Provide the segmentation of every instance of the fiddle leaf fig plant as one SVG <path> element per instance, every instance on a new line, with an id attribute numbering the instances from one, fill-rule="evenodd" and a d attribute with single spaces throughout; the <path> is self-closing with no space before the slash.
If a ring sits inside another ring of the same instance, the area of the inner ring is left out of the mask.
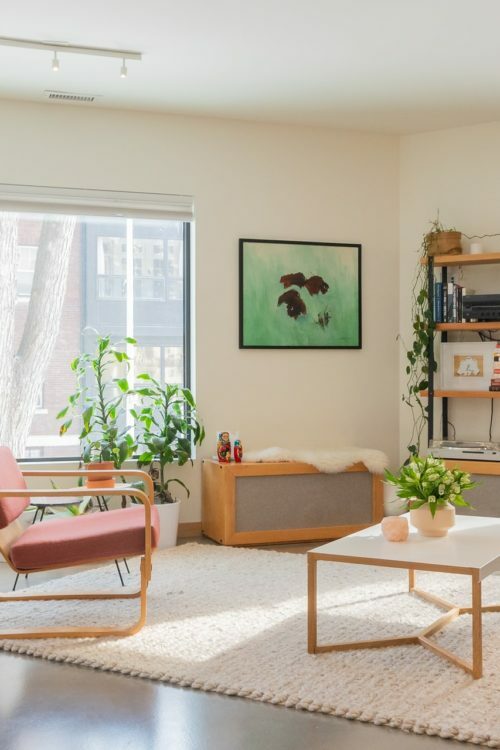
<path id="1" fill-rule="evenodd" d="M 97 337 L 96 351 L 93 355 L 84 353 L 75 358 L 71 364 L 77 383 L 77 387 L 74 393 L 70 395 L 68 405 L 57 414 L 57 419 L 64 420 L 60 428 L 60 435 L 64 435 L 72 424 L 75 416 L 81 417 L 82 427 L 79 437 L 82 444 L 82 458 L 85 463 L 112 461 L 115 467 L 119 468 L 134 452 L 136 445 L 126 426 L 124 404 L 126 396 L 132 392 L 126 376 L 129 369 L 129 358 L 123 348 L 126 343 L 135 345 L 135 340 L 129 337 L 113 344 L 109 335 Z M 120 377 L 112 378 L 112 371 L 118 364 L 123 372 Z"/>
<path id="2" fill-rule="evenodd" d="M 189 498 L 190 492 L 187 486 L 178 478 L 173 477 L 167 478 L 167 467 L 175 463 L 180 467 L 188 462 L 193 463 L 192 456 L 194 446 L 201 445 L 205 437 L 205 429 L 198 420 L 195 401 L 191 391 L 178 385 L 162 384 L 146 372 L 137 376 L 138 380 L 142 381 L 142 387 L 137 387 L 134 392 L 140 396 L 140 406 L 130 411 L 138 423 L 138 445 L 143 449 L 138 458 L 138 467 L 147 466 L 153 480 L 156 503 L 169 503 L 176 502 L 169 487 L 174 483 L 183 487 Z"/>

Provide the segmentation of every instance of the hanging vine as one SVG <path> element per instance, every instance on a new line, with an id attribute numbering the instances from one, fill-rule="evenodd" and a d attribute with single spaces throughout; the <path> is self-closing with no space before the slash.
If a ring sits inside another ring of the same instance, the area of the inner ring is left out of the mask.
<path id="1" fill-rule="evenodd" d="M 421 391 L 426 390 L 429 384 L 429 366 L 428 351 L 429 341 L 433 340 L 435 327 L 433 319 L 432 302 L 429 298 L 427 287 L 427 265 L 422 262 L 427 256 L 428 242 L 427 235 L 424 235 L 412 286 L 411 295 L 412 340 L 410 348 L 405 343 L 406 355 L 406 385 L 405 392 L 402 397 L 403 402 L 410 407 L 412 420 L 410 438 L 407 447 L 410 456 L 419 455 L 422 433 L 428 421 L 428 406 L 423 401 L 420 395 Z M 433 369 L 436 370 L 436 362 L 433 362 Z"/>
<path id="2" fill-rule="evenodd" d="M 452 229 L 445 229 L 440 220 L 438 214 L 437 218 L 430 223 L 430 229 L 423 236 L 411 290 L 412 341 L 409 347 L 403 342 L 406 350 L 406 383 L 405 392 L 402 396 L 402 401 L 410 407 L 412 420 L 410 437 L 407 447 L 410 457 L 419 454 L 423 432 L 428 422 L 428 406 L 422 399 L 421 392 L 427 390 L 429 385 L 429 369 L 430 365 L 428 356 L 429 344 L 434 339 L 435 327 L 433 316 L 433 300 L 429 299 L 428 288 L 428 276 L 427 261 L 429 248 L 436 233 L 456 230 Z M 434 373 L 437 368 L 437 364 L 433 359 L 432 366 Z"/>

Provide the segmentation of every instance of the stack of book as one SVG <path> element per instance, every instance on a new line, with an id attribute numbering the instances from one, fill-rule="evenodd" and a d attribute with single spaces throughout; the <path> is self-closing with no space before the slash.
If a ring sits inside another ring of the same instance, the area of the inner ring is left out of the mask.
<path id="1" fill-rule="evenodd" d="M 433 309 L 433 317 L 435 323 L 455 323 L 464 322 L 462 301 L 464 296 L 472 291 L 456 283 L 452 277 L 451 281 L 444 285 L 442 282 L 434 281 Z"/>

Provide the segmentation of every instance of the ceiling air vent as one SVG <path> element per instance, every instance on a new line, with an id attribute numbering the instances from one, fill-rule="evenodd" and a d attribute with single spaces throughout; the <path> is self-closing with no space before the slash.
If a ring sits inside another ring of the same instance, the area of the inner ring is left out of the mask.
<path id="1" fill-rule="evenodd" d="M 83 94 L 69 92 L 46 90 L 44 92 L 46 98 L 53 101 L 81 103 L 92 103 L 98 98 L 97 95 Z"/>

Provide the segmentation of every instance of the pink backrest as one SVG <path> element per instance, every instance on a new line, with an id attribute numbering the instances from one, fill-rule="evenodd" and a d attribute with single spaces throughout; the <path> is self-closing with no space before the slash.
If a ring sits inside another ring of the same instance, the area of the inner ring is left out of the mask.
<path id="1" fill-rule="evenodd" d="M 17 490 L 22 490 L 28 488 L 17 463 L 10 449 L 4 446 L 0 446 L 0 490 L 8 489 Z M 30 503 L 30 498 L 1 496 L 0 499 L 0 529 L 6 527 L 13 521 L 18 518 Z"/>

